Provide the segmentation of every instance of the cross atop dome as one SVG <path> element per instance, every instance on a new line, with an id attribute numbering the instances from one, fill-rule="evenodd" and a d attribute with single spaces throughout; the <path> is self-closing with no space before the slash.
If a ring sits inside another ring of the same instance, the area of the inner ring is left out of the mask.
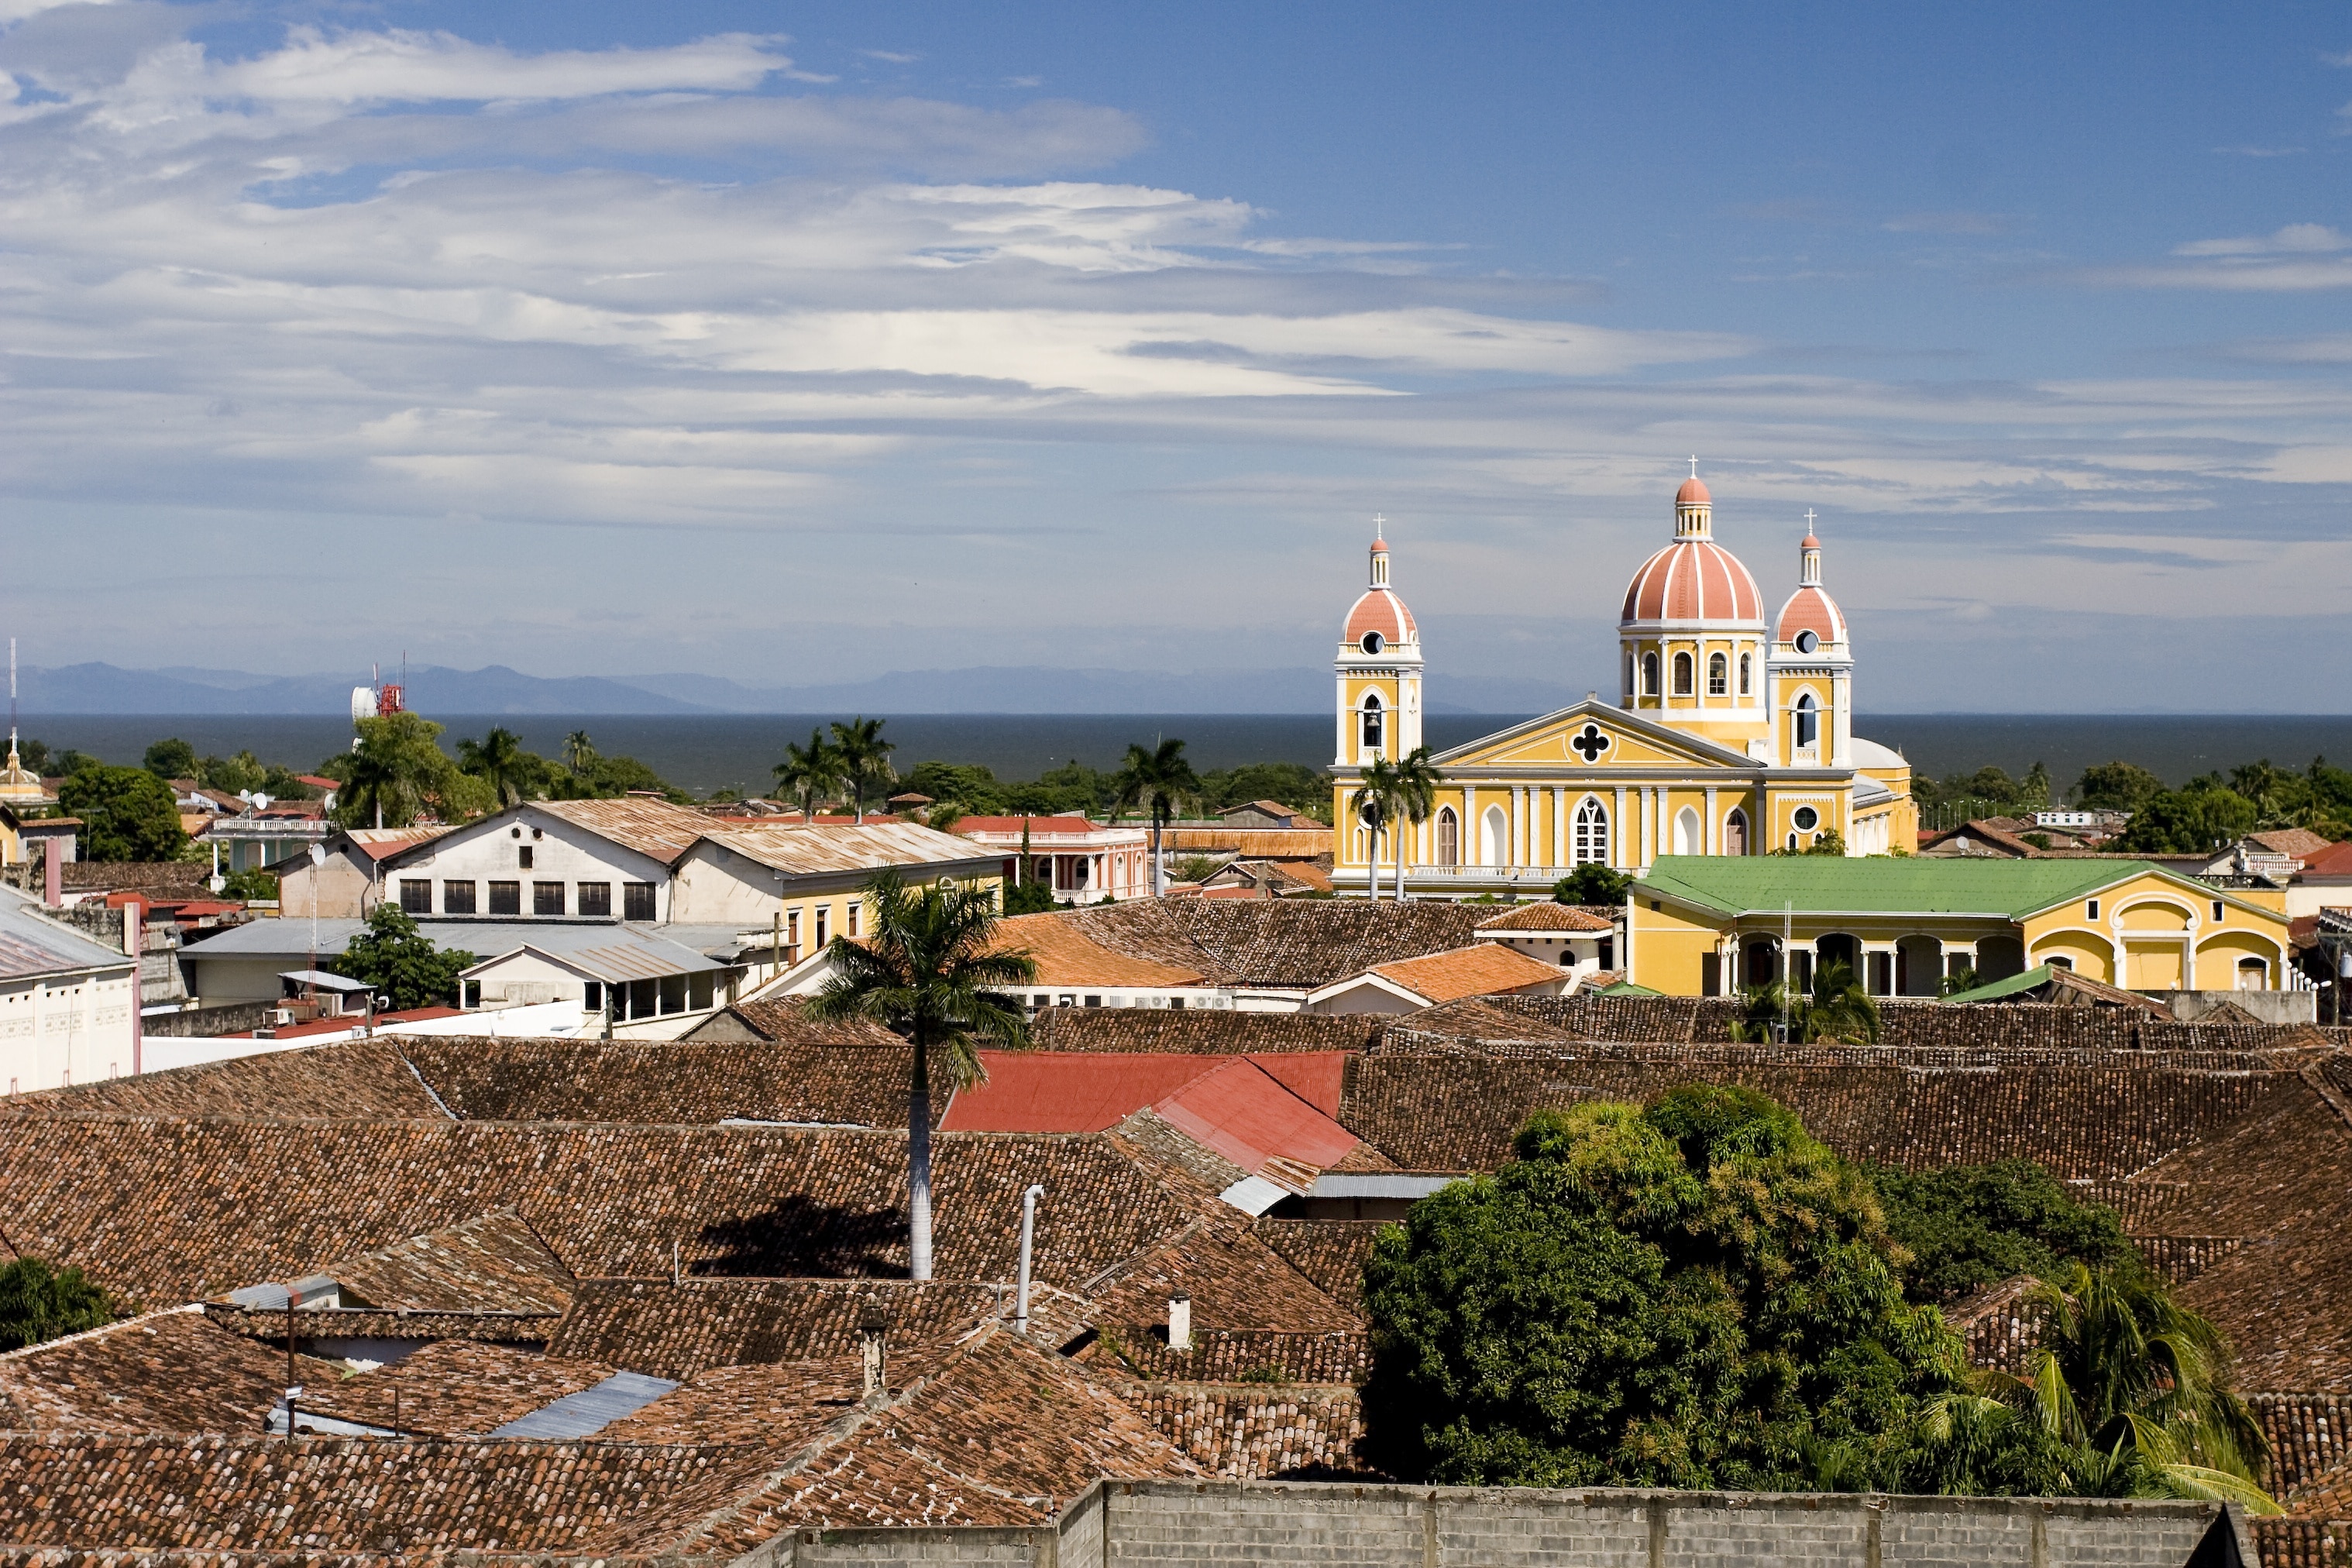
<path id="1" fill-rule="evenodd" d="M 1696 458 L 1694 454 L 1691 458 L 1692 475 L 1680 487 L 1675 497 L 1676 521 L 1675 537 L 1678 540 L 1709 538 L 1711 533 L 1711 496 L 1706 486 L 1696 475 Z"/>

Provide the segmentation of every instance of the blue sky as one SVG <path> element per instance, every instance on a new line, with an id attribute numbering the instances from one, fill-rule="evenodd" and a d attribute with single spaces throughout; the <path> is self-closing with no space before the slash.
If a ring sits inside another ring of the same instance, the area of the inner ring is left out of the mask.
<path id="1" fill-rule="evenodd" d="M 2340 6 L 1597 7 L 65 4 L 1 0 L 0 319 L 0 508 L 21 553 L 0 605 L 29 658 L 311 671 L 398 657 L 564 675 L 697 670 L 778 685 L 968 664 L 1225 668 L 1320 663 L 1359 582 L 1370 513 L 1385 512 L 1433 671 L 1607 685 L 1615 597 L 1669 526 L 1669 494 L 1695 451 L 1717 494 L 1718 531 L 1779 601 L 1810 506 L 1856 632 L 1865 709 L 2339 710 L 2352 559 L 2352 18 Z"/>

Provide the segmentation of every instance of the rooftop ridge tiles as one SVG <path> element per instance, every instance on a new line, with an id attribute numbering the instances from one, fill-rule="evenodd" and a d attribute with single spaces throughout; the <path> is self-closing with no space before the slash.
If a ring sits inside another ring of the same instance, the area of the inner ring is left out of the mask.
<path id="1" fill-rule="evenodd" d="M 206 1303 L 192 1302 L 121 1318 L 92 1329 L 39 1342 L 0 1353 L 0 1365 L 29 1359 L 71 1346 L 100 1339 L 118 1332 L 150 1324 L 159 1320 L 184 1314 L 205 1312 Z"/>

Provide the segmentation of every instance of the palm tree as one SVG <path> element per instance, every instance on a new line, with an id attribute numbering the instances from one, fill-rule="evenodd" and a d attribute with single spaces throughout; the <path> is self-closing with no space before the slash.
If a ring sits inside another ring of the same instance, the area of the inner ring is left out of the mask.
<path id="1" fill-rule="evenodd" d="M 520 803 L 530 780 L 530 754 L 522 748 L 519 737 L 502 726 L 491 728 L 479 743 L 467 738 L 457 743 L 460 769 L 483 779 L 492 791 L 496 806 L 501 808 Z"/>
<path id="2" fill-rule="evenodd" d="M 945 1052 L 950 1078 L 959 1088 L 985 1079 L 977 1050 L 983 1042 L 1015 1049 L 1028 1044 L 1022 1007 L 998 987 L 1034 982 L 1036 966 L 1025 953 L 994 950 L 1000 918 L 992 889 L 946 885 L 911 889 L 895 867 L 869 879 L 863 893 L 871 921 L 868 935 L 859 942 L 837 936 L 827 949 L 836 972 L 808 1005 L 811 1016 L 826 1019 L 869 1018 L 908 1037 L 914 1047 L 908 1084 L 910 1278 L 925 1281 L 932 1277 L 929 1057 L 934 1048 Z"/>
<path id="3" fill-rule="evenodd" d="M 1394 765 L 1395 802 L 1404 825 L 1414 830 L 1434 812 L 1436 791 L 1444 781 L 1441 773 L 1432 764 L 1428 746 L 1421 744 Z M 1401 833 L 1396 836 L 1397 870 L 1396 900 L 1405 902 L 1404 847 L 1407 835 Z"/>
<path id="4" fill-rule="evenodd" d="M 2061 1282 L 2038 1281 L 2027 1299 L 2047 1316 L 2025 1377 L 1987 1373 L 1986 1384 L 2076 1452 L 2083 1489 L 2114 1495 L 2150 1490 L 2179 1497 L 2235 1500 L 2263 1514 L 2282 1511 L 2258 1482 L 2269 1451 L 2257 1419 L 2230 1387 L 2228 1343 L 2210 1321 L 2176 1303 L 2162 1281 L 2143 1268 L 2096 1273 L 2077 1262 Z"/>
<path id="5" fill-rule="evenodd" d="M 424 807 L 426 796 L 452 766 L 435 741 L 444 727 L 412 713 L 403 712 L 357 721 L 358 741 L 350 755 L 350 775 L 338 795 L 336 816 L 344 826 L 360 826 L 373 819 L 375 827 L 408 826 Z"/>
<path id="6" fill-rule="evenodd" d="M 1376 899 L 1381 835 L 1392 829 L 1403 811 L 1398 767 L 1386 755 L 1381 755 L 1363 770 L 1355 799 L 1358 816 L 1372 834 L 1370 894 Z M 1402 848 L 1401 834 L 1391 831 L 1391 837 L 1397 846 L 1400 888 L 1402 884 Z"/>
<path id="7" fill-rule="evenodd" d="M 1830 1040 L 1848 1044 L 1874 1044 L 1878 1040 L 1881 1020 L 1877 1005 L 1849 964 L 1841 961 L 1821 964 L 1814 973 L 1810 995 L 1803 1009 L 1806 1040 Z"/>
<path id="8" fill-rule="evenodd" d="M 1114 818 L 1139 805 L 1149 815 L 1152 826 L 1152 893 L 1155 898 L 1164 895 L 1165 875 L 1162 832 L 1201 792 L 1201 782 L 1183 754 L 1183 740 L 1161 740 L 1152 751 L 1130 743 L 1120 770 L 1114 779 Z"/>
<path id="9" fill-rule="evenodd" d="M 777 789 L 799 800 L 804 823 L 813 820 L 815 803 L 842 784 L 840 759 L 820 731 L 814 729 L 806 747 L 785 744 L 785 759 L 772 769 Z"/>
<path id="10" fill-rule="evenodd" d="M 576 777 L 585 773 L 599 758 L 590 736 L 585 731 L 576 730 L 568 734 L 563 742 L 562 755 L 568 771 Z"/>
<path id="11" fill-rule="evenodd" d="M 895 749 L 895 744 L 880 738 L 884 720 L 869 720 L 860 716 L 846 724 L 837 721 L 832 723 L 833 752 L 844 780 L 855 795 L 856 821 L 863 823 L 863 800 L 870 784 L 888 783 L 897 777 L 887 757 Z"/>

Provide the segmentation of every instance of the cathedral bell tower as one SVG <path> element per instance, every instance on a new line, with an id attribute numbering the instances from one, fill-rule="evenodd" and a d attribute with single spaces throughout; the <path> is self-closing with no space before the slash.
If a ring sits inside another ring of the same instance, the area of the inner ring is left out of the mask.
<path id="1" fill-rule="evenodd" d="M 1370 546 L 1368 587 L 1349 610 L 1335 662 L 1337 680 L 1337 739 L 1335 767 L 1361 767 L 1379 758 L 1400 759 L 1422 744 L 1422 654 L 1413 616 L 1391 585 L 1389 548 L 1378 536 Z"/>

